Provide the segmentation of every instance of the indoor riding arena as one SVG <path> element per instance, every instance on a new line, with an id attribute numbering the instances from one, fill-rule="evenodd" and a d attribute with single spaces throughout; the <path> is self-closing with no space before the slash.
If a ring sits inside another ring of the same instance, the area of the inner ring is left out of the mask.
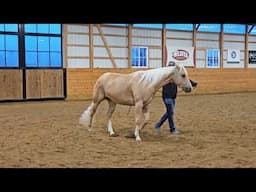
<path id="1" fill-rule="evenodd" d="M 110 24 L 33 24 L 0 24 L 0 168 L 7 168 L 256 168 L 256 28 L 254 24 L 199 24 Z M 177 128 L 182 134 L 170 134 L 168 120 L 162 125 L 160 133 L 156 131 L 155 125 L 166 111 L 162 98 L 162 88 L 158 89 L 149 105 L 150 117 L 148 123 L 140 132 L 141 142 L 127 136 L 134 134 L 136 123 L 135 106 L 117 104 L 112 117 L 112 126 L 117 135 L 111 137 L 108 131 L 108 121 L 107 116 L 108 104 L 106 100 L 99 105 L 93 119 L 91 132 L 79 122 L 81 115 L 92 104 L 93 87 L 97 79 L 106 72 L 125 74 L 165 67 L 172 61 L 186 68 L 189 79 L 199 83 L 189 94 L 178 89 L 174 118 Z"/>

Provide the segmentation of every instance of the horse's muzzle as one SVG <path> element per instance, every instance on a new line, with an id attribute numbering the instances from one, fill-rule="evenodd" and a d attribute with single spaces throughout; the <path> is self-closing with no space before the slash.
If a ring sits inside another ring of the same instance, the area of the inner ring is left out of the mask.
<path id="1" fill-rule="evenodd" d="M 192 91 L 193 90 L 189 87 L 184 87 L 183 90 L 184 92 L 188 93 Z"/>

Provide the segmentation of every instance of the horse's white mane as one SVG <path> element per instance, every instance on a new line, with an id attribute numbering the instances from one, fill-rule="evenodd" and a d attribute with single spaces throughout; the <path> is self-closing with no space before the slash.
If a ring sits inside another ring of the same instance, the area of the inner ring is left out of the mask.
<path id="1" fill-rule="evenodd" d="M 160 81 L 164 77 L 162 76 L 167 76 L 173 71 L 175 67 L 160 67 L 162 68 L 157 68 L 144 71 L 138 71 L 134 73 L 139 74 L 141 74 L 141 78 L 138 83 L 152 84 L 153 85 Z"/>

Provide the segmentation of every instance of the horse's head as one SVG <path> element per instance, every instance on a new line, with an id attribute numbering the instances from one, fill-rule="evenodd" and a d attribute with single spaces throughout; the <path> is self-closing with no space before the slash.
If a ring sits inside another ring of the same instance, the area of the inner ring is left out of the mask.
<path id="1" fill-rule="evenodd" d="M 175 64 L 173 76 L 172 81 L 173 79 L 173 82 L 185 92 L 191 92 L 193 88 L 190 80 L 189 79 L 187 71 L 183 65 Z"/>

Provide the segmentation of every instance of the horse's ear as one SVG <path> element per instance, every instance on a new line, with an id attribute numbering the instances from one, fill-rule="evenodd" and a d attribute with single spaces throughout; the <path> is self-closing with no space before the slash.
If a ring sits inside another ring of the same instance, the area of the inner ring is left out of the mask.
<path id="1" fill-rule="evenodd" d="M 181 66 L 179 64 L 175 64 L 175 67 L 178 72 L 181 70 Z"/>

